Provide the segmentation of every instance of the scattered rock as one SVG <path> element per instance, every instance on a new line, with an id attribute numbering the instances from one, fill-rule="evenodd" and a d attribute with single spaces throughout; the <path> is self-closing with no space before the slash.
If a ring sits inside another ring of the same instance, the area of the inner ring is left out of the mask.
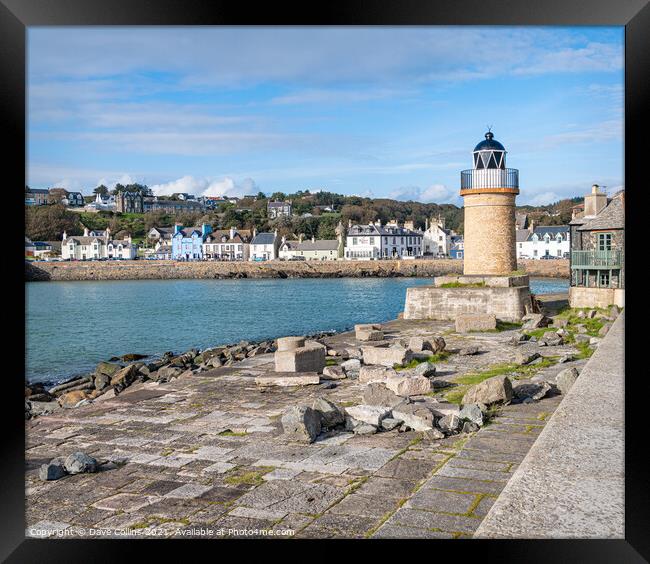
<path id="1" fill-rule="evenodd" d="M 281 418 L 281 422 L 285 436 L 298 441 L 312 443 L 321 432 L 321 416 L 314 410 L 307 406 L 293 406 L 286 411 Z"/>
<path id="2" fill-rule="evenodd" d="M 383 419 L 381 423 L 381 427 L 386 430 L 388 431 L 392 430 L 396 428 L 402 424 L 401 420 L 390 417 L 386 417 L 388 418 Z"/>
<path id="3" fill-rule="evenodd" d="M 554 388 L 547 382 L 543 381 L 538 383 L 519 384 L 513 388 L 513 394 L 516 399 L 520 401 L 530 400 L 527 403 L 541 400 L 544 397 Z"/>
<path id="4" fill-rule="evenodd" d="M 393 408 L 405 402 L 404 398 L 397 395 L 391 390 L 386 387 L 384 383 L 377 382 L 373 382 L 367 385 L 363 393 L 362 400 L 364 404 L 382 406 L 390 408 Z"/>
<path id="5" fill-rule="evenodd" d="M 405 397 L 428 394 L 431 390 L 431 384 L 428 378 L 421 376 L 398 376 L 387 379 L 385 383 L 386 387 L 391 390 L 396 394 L 400 396 Z"/>
<path id="6" fill-rule="evenodd" d="M 554 331 L 545 332 L 540 342 L 540 346 L 543 342 L 547 346 L 555 346 L 562 345 L 564 341 L 561 335 Z"/>
<path id="7" fill-rule="evenodd" d="M 620 309 L 616 305 L 612 305 L 609 311 L 609 315 L 610 319 L 614 320 L 618 317 L 620 313 Z"/>
<path id="8" fill-rule="evenodd" d="M 433 424 L 434 418 L 432 412 L 425 407 L 415 404 L 404 404 L 393 409 L 392 416 L 394 418 L 403 421 L 404 425 L 416 431 L 427 431 L 433 429 Z"/>
<path id="9" fill-rule="evenodd" d="M 58 397 L 58 402 L 61 407 L 66 408 L 73 408 L 77 406 L 80 402 L 88 398 L 88 394 L 82 390 L 78 390 L 69 392 L 63 394 Z"/>
<path id="10" fill-rule="evenodd" d="M 378 427 L 381 423 L 382 420 L 390 415 L 390 409 L 384 406 L 372 405 L 366 405 L 362 404 L 356 406 L 344 408 L 349 416 L 357 421 Z"/>
<path id="11" fill-rule="evenodd" d="M 65 458 L 64 465 L 65 469 L 69 474 L 90 473 L 95 473 L 98 469 L 98 464 L 96 459 L 82 452 L 76 452 Z"/>
<path id="12" fill-rule="evenodd" d="M 532 340 L 529 335 L 522 333 L 515 333 L 508 339 L 507 343 L 513 346 L 517 346 L 524 342 L 529 341 L 527 340 Z"/>
<path id="13" fill-rule="evenodd" d="M 107 375 L 107 376 L 111 377 L 119 371 L 123 367 L 119 364 L 107 362 L 101 362 L 96 366 L 95 373 L 96 375 L 103 374 Z"/>
<path id="14" fill-rule="evenodd" d="M 511 401 L 513 396 L 512 384 L 509 378 L 505 376 L 495 376 L 477 384 L 469 388 L 465 394 L 462 400 L 463 405 L 475 403 L 482 403 L 488 405 L 496 403 L 506 403 Z"/>
<path id="15" fill-rule="evenodd" d="M 457 353 L 461 356 L 465 356 L 476 355 L 479 351 L 478 346 L 470 346 L 462 348 Z"/>
<path id="16" fill-rule="evenodd" d="M 444 351 L 446 347 L 446 342 L 444 338 L 440 336 L 435 336 L 430 342 L 432 346 L 432 352 L 436 354 Z"/>
<path id="17" fill-rule="evenodd" d="M 120 359 L 125 362 L 130 362 L 137 361 L 142 359 L 147 358 L 148 355 L 139 354 L 135 353 L 129 353 L 124 355 L 123 354 L 120 358 Z"/>
<path id="18" fill-rule="evenodd" d="M 388 368 L 384 366 L 369 366 L 365 365 L 360 368 L 358 379 L 359 379 L 359 383 L 384 382 L 389 378 L 397 376 L 397 372 L 392 368 Z"/>
<path id="19" fill-rule="evenodd" d="M 611 324 L 606 324 L 602 326 L 598 333 L 601 337 L 605 336 L 607 334 L 611 327 Z"/>
<path id="20" fill-rule="evenodd" d="M 312 409 L 318 413 L 321 419 L 321 428 L 329 428 L 334 427 L 345 422 L 345 414 L 335 403 L 323 398 L 318 398 L 313 402 Z"/>
<path id="21" fill-rule="evenodd" d="M 589 342 L 591 338 L 589 335 L 583 334 L 577 334 L 575 335 L 574 336 L 574 341 L 577 343 L 589 343 Z"/>
<path id="22" fill-rule="evenodd" d="M 462 433 L 471 433 L 475 432 L 479 430 L 479 426 L 475 423 L 470 421 L 464 421 L 462 429 Z"/>
<path id="23" fill-rule="evenodd" d="M 461 429 L 462 423 L 460 417 L 454 414 L 450 414 L 443 417 L 436 423 L 439 429 L 446 433 L 450 433 L 451 434 L 457 432 Z"/>
<path id="24" fill-rule="evenodd" d="M 579 375 L 578 370 L 574 367 L 570 367 L 572 368 L 567 368 L 558 373 L 556 377 L 556 384 L 558 388 L 562 394 L 566 394 L 571 388 L 575 382 Z"/>
<path id="25" fill-rule="evenodd" d="M 538 352 L 532 352 L 518 351 L 515 356 L 514 363 L 522 366 L 529 364 L 536 359 L 541 357 Z"/>
<path id="26" fill-rule="evenodd" d="M 568 319 L 560 318 L 557 317 L 553 319 L 553 325 L 554 327 L 563 328 L 567 327 L 568 323 Z"/>
<path id="27" fill-rule="evenodd" d="M 381 341 L 384 339 L 384 335 L 383 331 L 379 330 L 369 329 L 363 329 L 361 330 L 356 330 L 355 334 L 355 338 L 360 341 Z"/>
<path id="28" fill-rule="evenodd" d="M 395 365 L 404 365 L 409 363 L 412 358 L 412 351 L 400 346 L 385 348 L 377 347 L 363 347 L 362 351 L 364 364 L 371 365 L 380 365 L 392 368 Z"/>
<path id="29" fill-rule="evenodd" d="M 63 477 L 67 474 L 64 464 L 61 458 L 55 458 L 48 463 L 40 466 L 39 471 L 39 478 L 43 481 L 48 481 L 57 480 Z"/>
<path id="30" fill-rule="evenodd" d="M 414 376 L 429 378 L 435 377 L 436 371 L 436 366 L 430 362 L 426 361 L 419 364 L 413 369 L 409 373 Z"/>
<path id="31" fill-rule="evenodd" d="M 348 378 L 359 378 L 361 366 L 361 361 L 355 358 L 351 358 L 340 365 L 343 370 Z"/>
<path id="32" fill-rule="evenodd" d="M 597 346 L 600 344 L 601 340 L 601 338 L 595 337 L 591 337 L 589 340 L 589 344 L 593 346 Z"/>
<path id="33" fill-rule="evenodd" d="M 529 330 L 546 327 L 550 324 L 550 319 L 544 315 L 540 313 L 532 313 L 524 316 L 522 319 L 524 322 L 522 329 Z"/>
<path id="34" fill-rule="evenodd" d="M 322 379 L 327 380 L 337 380 L 346 378 L 346 374 L 344 370 L 341 366 L 326 366 L 323 370 Z"/>
<path id="35" fill-rule="evenodd" d="M 440 440 L 445 438 L 445 434 L 440 430 L 436 428 L 432 428 L 432 429 L 424 431 L 424 438 L 428 440 Z"/>
<path id="36" fill-rule="evenodd" d="M 363 423 L 355 426 L 352 430 L 354 434 L 361 435 L 375 434 L 378 430 L 376 426 L 367 423 Z"/>
<path id="37" fill-rule="evenodd" d="M 411 337 L 408 343 L 408 348 L 415 352 L 429 351 L 433 351 L 433 347 L 430 341 L 418 336 L 413 336 L 415 337 Z"/>
<path id="38" fill-rule="evenodd" d="M 136 378 L 138 368 L 134 365 L 130 365 L 118 371 L 111 379 L 110 383 L 112 386 L 116 395 L 131 385 Z"/>
<path id="39" fill-rule="evenodd" d="M 470 421 L 478 426 L 482 426 L 484 421 L 483 418 L 483 413 L 478 404 L 469 404 L 463 406 L 458 415 L 462 420 Z"/>
<path id="40" fill-rule="evenodd" d="M 155 374 L 155 379 L 160 382 L 168 382 L 172 379 L 177 377 L 183 372 L 181 368 L 169 365 L 161 367 Z M 151 377 L 154 377 L 154 374 L 150 374 Z"/>
<path id="41" fill-rule="evenodd" d="M 558 363 L 565 363 L 570 362 L 574 360 L 574 357 L 571 355 L 563 355 L 558 359 Z"/>

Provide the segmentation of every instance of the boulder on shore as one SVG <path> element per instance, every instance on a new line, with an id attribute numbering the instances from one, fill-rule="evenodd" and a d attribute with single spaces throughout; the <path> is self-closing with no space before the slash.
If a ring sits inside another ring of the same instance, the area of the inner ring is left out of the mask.
<path id="1" fill-rule="evenodd" d="M 470 387 L 466 392 L 462 400 L 462 405 L 477 403 L 481 403 L 487 405 L 498 403 L 507 403 L 511 401 L 513 396 L 512 384 L 510 380 L 507 376 L 495 376 Z"/>
<path id="2" fill-rule="evenodd" d="M 63 477 L 67 474 L 62 458 L 54 458 L 49 463 L 41 465 L 39 469 L 39 478 L 43 481 L 50 481 L 57 480 Z"/>
<path id="3" fill-rule="evenodd" d="M 558 373 L 556 377 L 556 384 L 558 388 L 562 394 L 567 394 L 577 379 L 579 374 L 577 369 L 575 367 L 571 367 L 563 370 Z"/>
<path id="4" fill-rule="evenodd" d="M 70 474 L 85 473 L 83 472 L 93 473 L 98 470 L 98 463 L 96 459 L 82 452 L 76 452 L 65 458 L 64 464 L 65 470 Z"/>
<path id="5" fill-rule="evenodd" d="M 138 373 L 138 367 L 135 365 L 129 365 L 116 373 L 111 379 L 111 385 L 113 388 L 116 395 L 131 385 L 136 378 Z"/>
<path id="6" fill-rule="evenodd" d="M 281 421 L 284 433 L 286 437 L 297 441 L 311 443 L 317 438 L 321 431 L 321 416 L 315 410 L 308 406 L 294 406 L 288 409 L 282 416 Z"/>
<path id="7" fill-rule="evenodd" d="M 75 391 L 67 392 L 59 396 L 57 400 L 60 406 L 64 408 L 73 408 L 77 406 L 81 401 L 88 399 L 88 395 L 85 391 L 81 390 L 77 390 Z"/>
<path id="8" fill-rule="evenodd" d="M 317 412 L 321 420 L 321 428 L 331 428 L 336 426 L 345 422 L 345 413 L 334 403 L 324 398 L 318 398 L 313 401 L 312 409 Z"/>

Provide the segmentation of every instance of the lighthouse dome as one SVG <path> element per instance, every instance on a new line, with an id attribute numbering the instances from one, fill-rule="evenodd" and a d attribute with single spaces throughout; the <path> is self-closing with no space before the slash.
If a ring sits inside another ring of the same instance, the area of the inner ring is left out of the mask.
<path id="1" fill-rule="evenodd" d="M 505 169 L 505 157 L 506 151 L 503 145 L 494 139 L 492 132 L 488 131 L 485 135 L 485 140 L 477 144 L 473 151 L 474 159 L 474 169 Z"/>
<path id="2" fill-rule="evenodd" d="M 487 150 L 492 150 L 505 151 L 504 146 L 493 138 L 494 137 L 491 131 L 488 131 L 485 135 L 485 139 L 476 145 L 474 152 L 478 151 Z"/>

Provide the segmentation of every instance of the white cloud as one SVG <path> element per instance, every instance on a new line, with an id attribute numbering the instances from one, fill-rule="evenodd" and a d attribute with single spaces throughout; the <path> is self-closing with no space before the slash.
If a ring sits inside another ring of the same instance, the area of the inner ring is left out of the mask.
<path id="1" fill-rule="evenodd" d="M 389 193 L 389 198 L 404 201 L 416 201 L 424 203 L 456 203 L 459 197 L 457 192 L 451 190 L 442 184 L 434 184 L 424 188 L 417 186 L 407 186 L 398 188 Z"/>
<path id="2" fill-rule="evenodd" d="M 173 181 L 154 185 L 150 187 L 155 195 L 170 195 L 176 193 L 187 193 L 206 196 L 241 196 L 245 194 L 257 193 L 259 189 L 252 178 L 245 178 L 237 183 L 232 177 L 226 176 L 222 178 L 198 178 L 188 175 Z"/>

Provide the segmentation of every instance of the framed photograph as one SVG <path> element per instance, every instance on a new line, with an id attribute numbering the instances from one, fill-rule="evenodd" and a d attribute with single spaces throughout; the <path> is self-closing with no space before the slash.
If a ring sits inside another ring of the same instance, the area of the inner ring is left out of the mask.
<path id="1" fill-rule="evenodd" d="M 642 209 L 641 154 L 647 144 L 642 118 L 647 112 L 650 9 L 645 0 L 574 2 L 349 2 L 320 6 L 241 8 L 227 2 L 58 2 L 2 0 L 3 120 L 10 144 L 11 200 L 20 210 L 15 234 L 25 242 L 16 291 L 25 298 L 11 350 L 24 353 L 24 426 L 6 439 L 4 495 L 9 518 L 1 533 L 3 558 L 13 561 L 116 559 L 127 542 L 156 539 L 165 552 L 173 540 L 254 540 L 265 548 L 276 540 L 343 540 L 362 543 L 413 541 L 458 555 L 467 550 L 508 561 L 646 562 L 648 477 L 631 435 L 643 429 L 644 383 L 626 381 L 626 287 L 645 278 L 634 274 L 639 223 L 625 217 Z M 14 375 L 6 388 L 22 388 Z"/>

